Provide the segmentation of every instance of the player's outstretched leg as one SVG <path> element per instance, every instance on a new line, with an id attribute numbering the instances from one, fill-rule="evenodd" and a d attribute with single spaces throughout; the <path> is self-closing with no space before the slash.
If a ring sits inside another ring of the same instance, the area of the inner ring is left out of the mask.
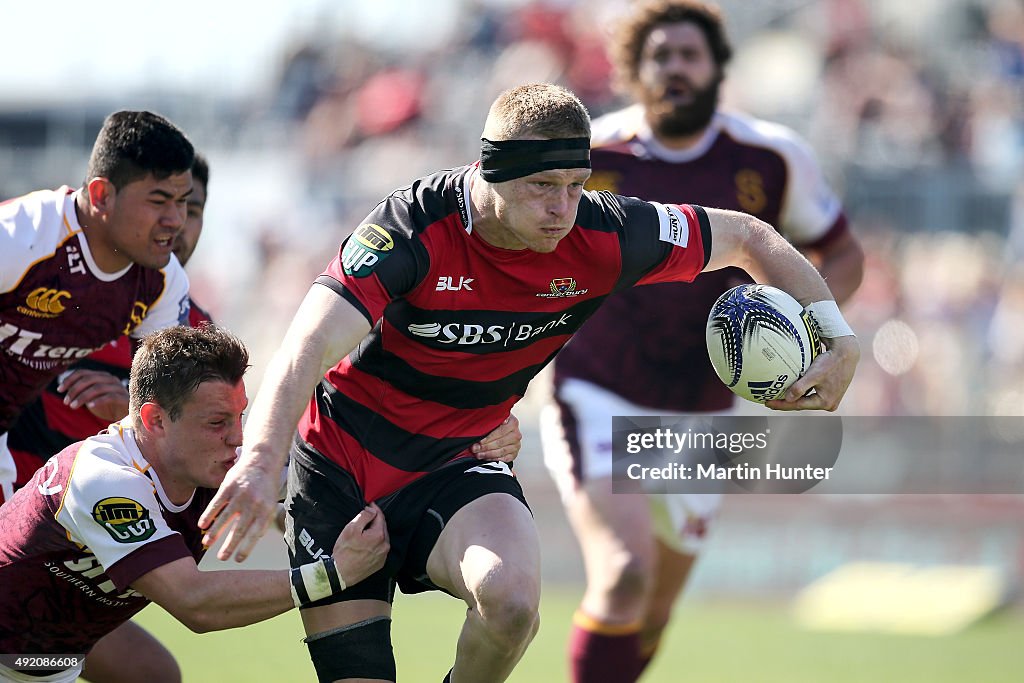
<path id="1" fill-rule="evenodd" d="M 470 502 L 456 512 L 447 524 L 430 554 L 427 564 L 428 575 L 432 582 L 464 600 L 468 606 L 467 615 L 458 641 L 455 665 L 448 680 L 452 683 L 499 682 L 507 679 L 539 628 L 540 572 L 540 549 L 536 528 L 530 511 L 518 499 L 503 493 L 491 493 Z"/>

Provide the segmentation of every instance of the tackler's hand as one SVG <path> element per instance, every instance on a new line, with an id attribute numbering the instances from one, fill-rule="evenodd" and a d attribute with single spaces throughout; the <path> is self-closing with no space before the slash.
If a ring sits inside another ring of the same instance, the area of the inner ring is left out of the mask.
<path id="1" fill-rule="evenodd" d="M 383 567 L 390 548 L 387 526 L 383 513 L 376 504 L 371 503 L 346 525 L 339 536 L 332 553 L 337 569 L 346 586 L 350 586 L 366 578 Z"/>
<path id="2" fill-rule="evenodd" d="M 472 451 L 477 459 L 488 461 L 498 461 L 510 463 L 518 456 L 522 443 L 522 434 L 519 428 L 519 421 L 515 416 L 510 414 L 502 424 L 478 442 L 472 445 Z"/>

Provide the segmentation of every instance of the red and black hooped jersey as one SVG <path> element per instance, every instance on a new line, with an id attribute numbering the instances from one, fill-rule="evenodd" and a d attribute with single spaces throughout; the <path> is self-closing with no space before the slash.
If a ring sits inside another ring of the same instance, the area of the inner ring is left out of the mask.
<path id="1" fill-rule="evenodd" d="M 704 210 L 697 206 L 659 204 L 602 192 L 584 192 L 573 229 L 552 253 L 501 249 L 486 243 L 473 230 L 468 187 L 475 165 L 428 176 L 384 199 L 343 244 L 340 253 L 316 281 L 334 290 L 365 315 L 373 329 L 357 348 L 325 374 L 299 426 L 299 447 L 323 454 L 354 475 L 368 501 L 392 492 L 460 455 L 504 420 L 529 383 L 612 291 L 638 284 L 691 280 L 705 267 L 710 251 L 710 227 Z"/>
<path id="2" fill-rule="evenodd" d="M 18 414 L 63 369 L 123 335 L 139 337 L 163 327 L 188 321 L 188 279 L 175 257 L 160 271 L 132 264 L 116 273 L 104 273 L 95 263 L 75 211 L 75 192 L 66 187 L 57 190 L 36 192 L 0 204 L 0 433 L 8 431 Z"/>
<path id="3" fill-rule="evenodd" d="M 594 122 L 592 159 L 593 173 L 586 187 L 633 195 L 660 202 L 696 202 L 705 206 L 742 211 L 771 224 L 794 245 L 801 248 L 820 248 L 848 231 L 840 201 L 827 182 L 809 146 L 788 128 L 732 112 L 718 112 L 701 140 L 687 150 L 670 150 L 657 143 L 644 121 L 642 107 L 634 106 L 605 116 Z M 735 397 L 718 378 L 709 361 L 705 337 L 706 318 L 719 295 L 732 286 L 750 281 L 746 273 L 734 267 L 704 273 L 691 284 L 665 284 L 615 293 L 560 354 L 555 364 L 555 382 L 573 376 L 601 386 L 636 404 L 658 410 L 677 412 L 700 412 L 728 409 Z"/>

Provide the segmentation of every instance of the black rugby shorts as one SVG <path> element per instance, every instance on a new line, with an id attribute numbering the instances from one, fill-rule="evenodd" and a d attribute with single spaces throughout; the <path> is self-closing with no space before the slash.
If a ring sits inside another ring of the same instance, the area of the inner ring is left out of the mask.
<path id="1" fill-rule="evenodd" d="M 440 589 L 427 578 L 426 565 L 427 559 L 444 527 L 457 511 L 477 498 L 493 493 L 508 493 L 530 509 L 518 480 L 507 465 L 463 458 L 448 464 L 376 502 L 384 514 L 390 538 L 390 551 L 384 567 L 376 573 L 336 595 L 311 604 L 317 606 L 358 599 L 393 600 L 396 583 L 404 594 Z M 365 505 L 362 491 L 351 474 L 323 456 L 293 448 L 289 465 L 286 527 L 285 538 L 292 568 L 314 561 L 320 555 L 330 553 L 343 528 Z"/>

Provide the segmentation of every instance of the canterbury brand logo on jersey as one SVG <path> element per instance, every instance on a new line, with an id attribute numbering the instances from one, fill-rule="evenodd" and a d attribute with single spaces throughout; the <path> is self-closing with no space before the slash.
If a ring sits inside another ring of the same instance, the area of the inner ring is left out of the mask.
<path id="1" fill-rule="evenodd" d="M 556 278 L 551 281 L 549 286 L 550 292 L 545 292 L 536 294 L 537 297 L 544 298 L 569 298 L 584 295 L 588 293 L 589 289 L 576 290 L 577 284 L 574 278 L 567 277 Z"/>
<path id="2" fill-rule="evenodd" d="M 456 284 L 454 276 L 440 276 L 436 286 L 436 291 L 460 291 L 464 290 L 469 291 L 473 290 L 471 284 L 475 279 L 459 275 L 459 281 Z"/>
<path id="3" fill-rule="evenodd" d="M 17 312 L 31 317 L 52 319 L 57 317 L 65 311 L 65 301 L 71 297 L 70 292 L 52 288 L 40 287 L 31 291 L 26 298 L 25 304 L 17 307 Z"/>
<path id="4" fill-rule="evenodd" d="M 383 228 L 375 224 L 363 224 L 356 229 L 345 243 L 342 253 L 342 263 L 345 274 L 355 277 L 365 277 L 369 275 L 377 264 L 386 258 L 394 246 L 394 238 Z"/>
<path id="5" fill-rule="evenodd" d="M 525 323 L 509 325 L 493 325 L 487 326 L 475 324 L 451 323 L 438 323 L 410 324 L 407 328 L 411 334 L 424 338 L 433 339 L 442 344 L 470 345 L 499 343 L 506 345 L 514 341 L 521 342 L 529 340 L 536 336 L 566 325 L 573 315 L 562 313 L 559 317 L 537 325 Z"/>

